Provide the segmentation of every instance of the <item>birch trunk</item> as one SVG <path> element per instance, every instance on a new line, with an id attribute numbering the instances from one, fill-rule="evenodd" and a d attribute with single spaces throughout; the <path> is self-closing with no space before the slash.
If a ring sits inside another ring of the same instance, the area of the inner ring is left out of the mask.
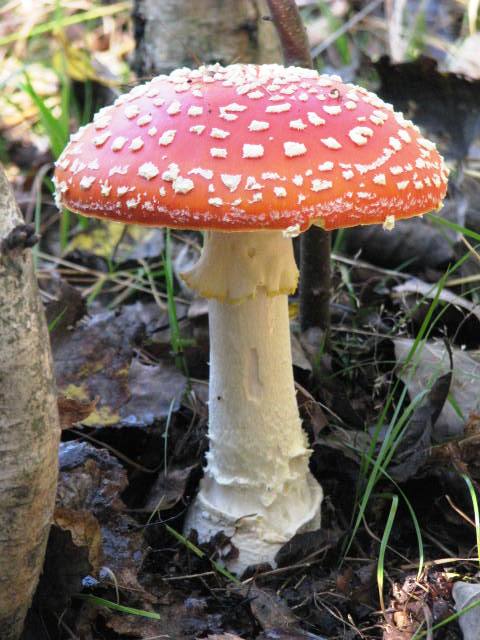
<path id="1" fill-rule="evenodd" d="M 133 16 L 135 28 L 136 50 L 134 64 L 137 73 L 142 77 L 168 73 L 175 68 L 185 66 L 191 67 L 218 62 L 226 66 L 235 62 L 250 63 L 269 63 L 281 61 L 281 54 L 279 41 L 272 23 L 262 18 L 270 14 L 265 0 L 135 0 Z"/>
<path id="2" fill-rule="evenodd" d="M 42 568 L 46 544 L 54 505 L 57 475 L 57 453 L 60 434 L 48 333 L 35 277 L 30 250 L 6 248 L 5 238 L 23 222 L 6 177 L 0 164 L 0 640 L 18 639 Z"/>

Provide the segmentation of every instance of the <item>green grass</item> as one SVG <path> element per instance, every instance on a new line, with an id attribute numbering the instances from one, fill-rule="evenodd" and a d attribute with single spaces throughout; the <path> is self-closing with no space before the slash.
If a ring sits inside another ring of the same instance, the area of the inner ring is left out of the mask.
<path id="1" fill-rule="evenodd" d="M 401 497 L 409 513 L 414 529 L 417 542 L 419 559 L 418 560 L 417 579 L 419 579 L 424 570 L 425 559 L 423 541 L 420 524 L 412 505 L 407 496 L 395 480 L 391 477 L 383 466 L 379 466 L 379 473 L 382 477 L 393 485 L 398 493 Z M 351 536 L 348 541 L 346 548 L 343 553 L 343 558 L 341 559 L 340 566 L 342 565 L 355 536 Z M 350 448 L 358 454 L 368 455 L 351 446 Z M 376 461 L 375 459 L 370 458 L 369 461 L 372 466 L 374 466 Z"/>
<path id="2" fill-rule="evenodd" d="M 350 538 L 345 551 L 345 556 L 348 551 L 358 530 L 365 513 L 373 491 L 382 474 L 386 471 L 395 451 L 400 443 L 404 430 L 410 417 L 428 393 L 428 388 L 420 393 L 405 407 L 408 390 L 408 383 L 404 385 L 397 404 L 393 410 L 393 415 L 387 426 L 387 417 L 394 405 L 395 398 L 400 387 L 400 380 L 398 379 L 387 397 L 375 428 L 368 451 L 362 453 L 362 457 L 357 488 L 357 509 Z M 433 328 L 432 318 L 439 301 L 440 294 L 447 277 L 447 273 L 438 284 L 435 297 L 431 304 L 407 357 L 403 367 L 405 371 L 417 352 L 421 351 L 429 334 Z M 381 435 L 387 427 L 384 438 L 377 455 L 375 457 L 375 451 Z M 414 367 L 408 374 L 409 378 L 414 375 Z M 437 322 L 441 315 L 441 311 L 437 318 Z"/>
<path id="3" fill-rule="evenodd" d="M 35 90 L 32 84 L 29 75 L 25 74 L 23 88 L 30 97 L 38 109 L 41 124 L 49 140 L 51 150 L 55 159 L 58 158 L 68 142 L 69 136 L 69 124 L 71 96 L 71 90 L 70 83 L 66 77 L 60 76 L 60 115 L 58 118 L 54 117 L 50 109 Z"/>
<path id="4" fill-rule="evenodd" d="M 399 498 L 403 500 L 408 510 L 414 527 L 418 545 L 419 558 L 417 578 L 422 574 L 425 559 L 419 520 L 405 494 L 388 474 L 388 468 L 401 442 L 410 418 L 414 411 L 421 405 L 437 377 L 436 372 L 432 370 L 432 377 L 427 387 L 407 404 L 408 381 L 415 375 L 415 363 L 421 356 L 422 350 L 450 304 L 442 304 L 441 293 L 448 279 L 464 264 L 471 255 L 468 251 L 452 266 L 446 272 L 432 288 L 435 292 L 403 366 L 403 376 L 406 381 L 402 390 L 399 377 L 392 387 L 387 397 L 373 433 L 369 449 L 363 452 L 355 451 L 362 456 L 357 487 L 356 506 L 352 519 L 352 526 L 349 538 L 343 552 L 344 559 L 365 516 L 367 507 L 374 494 L 374 490 L 381 478 L 393 483 L 399 495 L 393 497 L 381 541 L 377 569 L 377 581 L 381 606 L 384 610 L 383 594 L 385 577 L 385 554 L 397 511 Z M 468 487 L 474 510 L 477 557 L 480 565 L 480 513 L 476 491 L 470 478 L 465 475 L 463 477 Z M 480 234 L 432 214 L 429 217 L 435 225 L 440 225 L 480 242 Z M 476 602 L 434 626 L 432 630 L 436 630 L 457 619 L 467 611 L 480 604 Z M 429 301 L 423 295 L 415 307 L 406 315 L 411 317 L 419 307 Z M 420 628 L 414 638 L 423 638 L 428 633 Z M 450 393 L 449 400 L 461 415 L 461 410 Z M 380 445 L 380 434 L 383 438 Z"/>
<path id="5" fill-rule="evenodd" d="M 58 325 L 67 311 L 67 307 L 64 307 L 56 317 L 52 319 L 52 320 L 48 325 L 48 329 L 49 333 L 52 333 Z"/>
<path id="6" fill-rule="evenodd" d="M 324 0 L 317 0 L 317 5 L 321 13 L 327 20 L 330 33 L 334 33 L 342 27 L 342 21 L 333 14 L 331 9 L 329 3 Z M 335 39 L 334 46 L 340 58 L 341 64 L 345 66 L 351 64 L 351 57 L 349 47 L 348 36 L 345 34 L 341 34 Z"/>
<path id="7" fill-rule="evenodd" d="M 176 307 L 174 287 L 174 279 L 171 246 L 171 237 L 170 230 L 166 228 L 165 235 L 165 248 L 163 264 L 164 268 L 166 292 L 167 294 L 167 309 L 169 321 L 171 345 L 177 367 L 184 372 L 187 378 L 189 377 L 187 364 L 184 352 L 185 347 L 193 345 L 195 341 L 185 339 L 181 336 Z"/>
<path id="8" fill-rule="evenodd" d="M 376 572 L 380 606 L 382 611 L 385 612 L 384 591 L 385 559 L 385 555 L 390 537 L 399 503 L 398 496 L 393 495 L 390 509 L 385 526 L 380 545 Z"/>
<path id="9" fill-rule="evenodd" d="M 478 501 L 476 491 L 472 481 L 470 477 L 466 474 L 462 474 L 462 477 L 467 485 L 470 496 L 472 503 L 474 515 L 475 529 L 476 538 L 477 556 L 477 560 L 480 566 L 480 517 Z"/>
<path id="10" fill-rule="evenodd" d="M 468 605 L 463 609 L 447 617 L 440 622 L 434 625 L 428 630 L 423 630 L 423 623 L 419 628 L 412 637 L 411 640 L 420 640 L 425 637 L 433 638 L 430 632 L 436 631 L 459 619 L 463 615 L 469 611 L 476 608 L 476 607 L 480 606 L 480 599 L 473 602 Z"/>
<path id="11" fill-rule="evenodd" d="M 94 20 L 108 16 L 118 15 L 120 13 L 131 11 L 131 2 L 119 2 L 108 6 L 98 6 L 86 11 L 81 11 L 70 16 L 62 16 L 59 20 L 58 16 L 51 20 L 35 26 L 29 31 L 27 37 L 31 38 L 49 33 L 60 27 L 63 28 L 74 25 L 82 24 Z M 23 30 L 0 38 L 0 47 L 12 44 L 25 38 Z"/>
<path id="12" fill-rule="evenodd" d="M 106 607 L 111 610 L 120 612 L 125 614 L 129 614 L 154 620 L 161 620 L 161 616 L 157 613 L 122 605 L 100 597 L 90 594 L 77 594 L 75 597 L 86 601 L 94 605 Z"/>
<path id="13" fill-rule="evenodd" d="M 187 549 L 193 553 L 198 557 L 202 559 L 207 557 L 205 552 L 203 551 L 184 536 L 171 527 L 167 524 L 165 524 L 166 530 L 179 542 Z M 219 563 L 209 558 L 210 563 L 217 573 L 221 574 L 224 577 L 231 582 L 238 585 L 243 584 L 235 576 Z"/>
<path id="14" fill-rule="evenodd" d="M 21 86 L 38 110 L 40 127 L 48 138 L 52 155 L 56 161 L 68 143 L 70 136 L 70 123 L 73 118 L 80 126 L 90 121 L 92 116 L 93 94 L 92 84 L 87 75 L 83 79 L 85 98 L 81 107 L 76 101 L 72 91 L 72 79 L 69 74 L 71 53 L 68 47 L 68 40 L 63 32 L 66 26 L 79 24 L 128 10 L 128 3 L 122 2 L 105 7 L 96 7 L 88 11 L 76 13 L 72 16 L 66 16 L 63 3 L 57 0 L 52 8 L 53 20 L 34 26 L 27 36 L 32 37 L 51 31 L 59 38 L 60 47 L 45 62 L 58 76 L 60 90 L 59 94 L 58 117 L 54 116 L 51 108 L 35 89 L 28 72 L 24 72 L 24 80 Z M 63 209 L 60 218 L 60 245 L 63 251 L 67 246 L 73 218 L 70 211 Z M 0 47 L 10 44 L 26 36 L 22 33 L 12 34 L 0 40 Z M 88 228 L 88 218 L 75 215 L 74 219 L 79 222 L 81 229 Z M 45 178 L 46 186 L 53 195 L 54 188 L 49 178 Z M 40 218 L 36 216 L 36 224 L 40 228 Z"/>
<path id="15" fill-rule="evenodd" d="M 421 352 L 432 332 L 448 308 L 447 303 L 439 310 L 440 296 L 447 280 L 470 256 L 466 252 L 443 276 L 436 285 L 431 285 L 435 293 L 402 368 L 406 382 L 401 390 L 401 381 L 398 377 L 387 397 L 373 433 L 369 448 L 366 452 L 361 452 L 362 458 L 356 492 L 356 508 L 353 515 L 351 533 L 344 551 L 344 557 L 348 552 L 361 524 L 374 490 L 381 477 L 388 477 L 387 470 L 400 443 L 409 420 L 413 413 L 422 403 L 435 381 L 435 371 L 428 386 L 407 404 L 408 382 L 415 374 L 414 358 L 421 358 Z M 431 216 L 436 223 L 445 225 L 459 233 L 463 233 L 480 241 L 480 235 L 465 228 L 435 216 Z M 409 503 L 408 505 L 416 532 L 423 563 L 423 552 L 418 521 Z M 413 315 L 420 304 L 425 304 L 426 299 L 424 295 L 409 315 Z M 376 454 L 382 433 L 383 440 Z M 391 412 L 392 416 L 389 421 L 387 417 Z M 399 399 L 394 404 L 399 393 Z"/>
<path id="16" fill-rule="evenodd" d="M 27 73 L 24 77 L 23 89 L 31 99 L 38 109 L 40 122 L 40 126 L 48 137 L 51 151 L 55 160 L 58 158 L 67 144 L 70 136 L 69 126 L 70 118 L 70 114 L 73 109 L 73 103 L 70 79 L 65 75 L 59 75 L 60 87 L 60 115 L 56 118 L 43 98 L 36 91 Z M 67 209 L 63 209 L 60 218 L 60 244 L 63 251 L 67 247 L 71 223 L 71 214 Z M 36 210 L 36 226 L 40 227 L 40 215 L 41 211 Z M 53 185 L 48 178 L 46 185 L 52 194 L 54 190 Z"/>
<path id="17" fill-rule="evenodd" d="M 425 39 L 428 32 L 428 28 L 426 16 L 427 3 L 426 0 L 421 0 L 415 14 L 413 25 L 408 38 L 406 50 L 406 60 L 413 61 L 416 59 L 423 53 L 426 47 Z"/>
<path id="18" fill-rule="evenodd" d="M 435 225 L 442 225 L 450 229 L 475 240 L 480 243 L 480 234 L 465 227 L 459 224 L 446 219 L 434 214 L 428 214 L 428 219 L 432 221 Z"/>
<path id="19" fill-rule="evenodd" d="M 162 436 L 164 443 L 164 468 L 163 470 L 165 478 L 168 473 L 168 444 L 169 434 L 173 412 L 173 408 L 177 399 L 176 397 L 173 397 L 170 404 L 166 421 L 165 428 L 164 432 Z"/>

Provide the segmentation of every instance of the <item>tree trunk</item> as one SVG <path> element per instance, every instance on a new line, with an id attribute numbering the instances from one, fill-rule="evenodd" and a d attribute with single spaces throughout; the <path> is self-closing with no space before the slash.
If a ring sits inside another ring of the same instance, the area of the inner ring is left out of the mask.
<path id="1" fill-rule="evenodd" d="M 18 638 L 42 569 L 46 544 L 54 505 L 57 475 L 57 456 L 60 431 L 48 334 L 30 252 L 26 247 L 25 237 L 21 232 L 23 221 L 3 170 L 0 164 L 0 615 L 0 640 L 13 640 Z"/>
<path id="2" fill-rule="evenodd" d="M 276 62 L 281 59 L 279 41 L 272 23 L 262 18 L 270 13 L 265 0 L 135 0 L 134 13 L 135 36 L 137 45 L 134 62 L 137 73 L 142 77 L 168 73 L 175 68 L 185 66 L 191 67 L 218 62 L 225 65 L 237 62 L 248 63 L 260 63 Z"/>

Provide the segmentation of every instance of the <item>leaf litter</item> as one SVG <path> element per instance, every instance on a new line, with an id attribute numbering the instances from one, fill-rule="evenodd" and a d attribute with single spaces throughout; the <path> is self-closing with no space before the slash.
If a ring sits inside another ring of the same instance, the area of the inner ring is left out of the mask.
<path id="1" fill-rule="evenodd" d="M 441 290 L 433 328 L 416 361 L 407 364 L 415 336 L 436 294 L 432 283 L 466 251 L 457 233 L 428 219 L 400 223 L 390 235 L 375 227 L 346 232 L 344 252 L 335 258 L 331 352 L 319 355 L 318 336 L 295 335 L 292 341 L 299 406 L 313 451 L 311 467 L 325 491 L 322 530 L 297 536 L 278 553 L 277 567 L 257 567 L 237 586 L 216 570 L 213 563 L 236 551 L 222 535 L 199 554 L 167 532 L 165 523 L 181 534 L 185 511 L 197 489 L 206 447 L 208 334 L 205 301 L 195 300 L 176 278 L 177 312 L 183 336 L 196 341 L 184 350 L 190 378 L 175 367 L 166 307 L 153 300 L 152 289 L 141 271 L 161 269 L 163 233 L 156 230 L 128 230 L 97 224 L 87 231 L 76 230 L 61 260 L 39 254 L 39 274 L 51 333 L 63 431 L 58 498 L 45 569 L 35 601 L 34 613 L 51 632 L 88 639 L 151 638 L 234 640 L 321 640 L 334 637 L 409 640 L 420 624 L 433 626 L 453 613 L 452 582 L 462 575 L 476 579 L 474 532 L 465 517 L 473 511 L 460 474 L 469 473 L 475 483 L 480 479 L 477 443 L 480 437 L 478 367 L 475 350 L 480 348 L 476 292 L 459 282 Z M 466 170 L 454 175 L 444 217 L 478 232 L 479 190 L 468 160 L 478 160 L 479 81 L 438 72 L 431 60 L 392 65 L 383 58 L 376 66 L 382 94 L 436 136 L 443 152 Z M 387 471 L 396 484 L 382 475 L 350 551 L 344 552 L 363 486 L 360 471 L 367 451 L 376 458 L 386 436 L 386 428 L 405 389 L 407 403 L 428 390 L 407 421 Z M 385 496 L 402 488 L 421 524 L 423 551 L 431 564 L 418 576 L 419 550 L 413 524 L 403 504 L 387 547 L 386 612 L 379 612 L 375 572 L 389 501 Z M 199 239 L 192 234 L 180 239 L 172 233 L 175 274 L 197 259 Z M 44 222 L 43 248 L 59 253 L 58 237 L 48 215 Z M 114 611 L 99 599 L 160 615 L 160 620 Z M 461 278 L 478 275 L 478 263 L 473 253 L 453 276 Z M 393 401 L 372 450 L 372 438 L 389 394 Z M 453 622 L 450 634 L 437 637 L 459 638 L 460 628 Z M 165 296 L 161 275 L 154 278 L 164 302 Z M 98 602 L 78 599 L 78 595 L 98 596 Z M 466 51 L 464 69 L 472 68 Z"/>

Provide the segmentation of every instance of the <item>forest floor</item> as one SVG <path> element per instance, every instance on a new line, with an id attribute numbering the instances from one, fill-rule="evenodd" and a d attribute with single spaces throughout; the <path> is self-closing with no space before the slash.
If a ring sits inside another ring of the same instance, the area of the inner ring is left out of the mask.
<path id="1" fill-rule="evenodd" d="M 87 56 L 62 39 L 67 75 L 34 61 L 35 46 L 19 40 L 7 42 L 17 25 L 0 34 L 5 73 L 0 78 L 4 91 L 0 124 L 0 159 L 6 167 L 27 222 L 37 225 L 42 240 L 34 251 L 50 331 L 63 431 L 57 504 L 44 570 L 28 622 L 24 640 L 153 638 L 231 640 L 352 639 L 479 638 L 480 606 L 459 617 L 457 613 L 479 598 L 480 540 L 480 295 L 480 74 L 478 33 L 466 34 L 467 4 L 422 3 L 424 24 L 412 23 L 401 61 L 394 64 L 384 57 L 389 25 L 384 15 L 373 12 L 363 22 L 364 33 L 382 32 L 366 44 L 361 30 L 345 30 L 322 55 L 323 71 L 342 72 L 346 79 L 367 85 L 421 126 L 445 156 L 452 171 L 448 199 L 441 213 L 399 223 L 391 233 L 372 227 L 333 233 L 331 332 L 328 349 L 317 332 L 300 333 L 295 295 L 290 300 L 294 370 L 301 416 L 312 447 L 311 468 L 325 492 L 320 531 L 298 535 L 278 553 L 277 567 L 257 566 L 239 579 L 222 570 L 232 546 L 221 536 L 207 547 L 181 535 L 186 510 L 196 493 L 207 448 L 208 327 L 205 301 L 193 297 L 176 275 L 199 258 L 201 235 L 83 221 L 56 211 L 50 189 L 51 162 L 68 137 L 69 127 L 113 95 Z M 90 47 L 117 76 L 129 78 L 124 59 L 133 46 L 126 13 L 118 13 L 111 33 L 77 24 L 70 39 L 89 37 Z M 308 2 L 301 3 L 310 23 L 332 30 L 346 23 L 351 7 L 345 2 L 334 24 Z M 20 87 L 17 63 L 27 55 L 30 61 Z M 458 624 L 470 617 L 471 626 Z"/>

